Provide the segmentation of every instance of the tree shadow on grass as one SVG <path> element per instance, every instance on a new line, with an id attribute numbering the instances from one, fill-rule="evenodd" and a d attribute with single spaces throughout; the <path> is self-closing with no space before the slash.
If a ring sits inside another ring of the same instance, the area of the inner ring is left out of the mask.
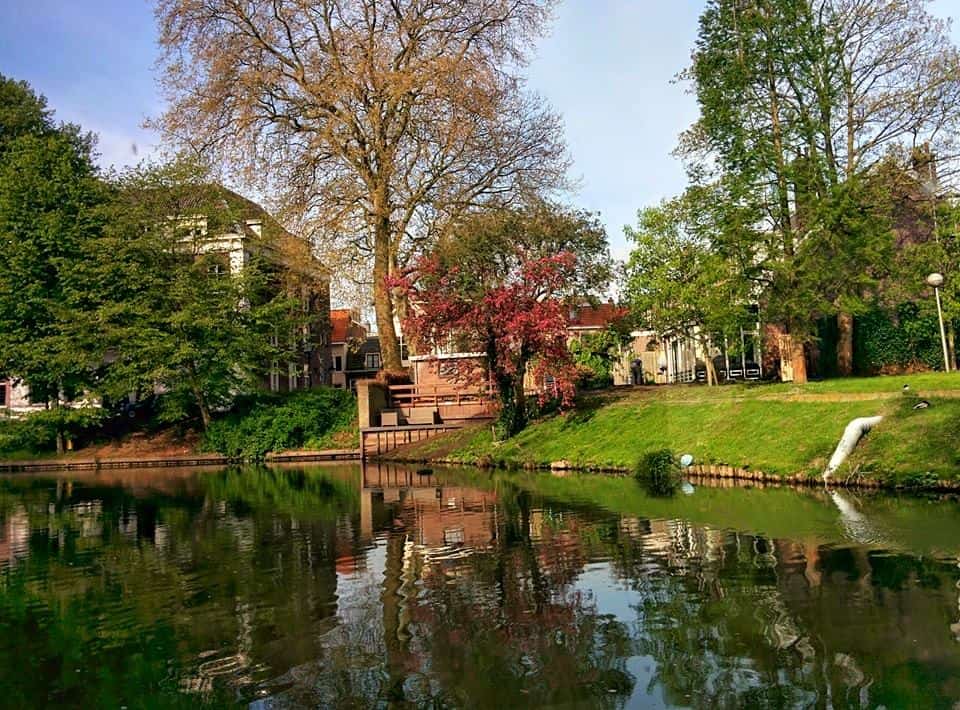
<path id="1" fill-rule="evenodd" d="M 567 416 L 561 428 L 565 430 L 569 428 L 577 427 L 587 423 L 593 419 L 597 412 L 607 404 L 603 397 L 594 395 L 578 400 L 575 407 Z"/>

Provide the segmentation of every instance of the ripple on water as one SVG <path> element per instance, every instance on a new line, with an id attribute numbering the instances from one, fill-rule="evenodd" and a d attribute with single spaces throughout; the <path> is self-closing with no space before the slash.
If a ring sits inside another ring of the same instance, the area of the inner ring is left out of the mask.
<path id="1" fill-rule="evenodd" d="M 169 688 L 215 700 L 219 690 L 261 706 L 296 705 L 562 705 L 872 706 L 951 705 L 960 693 L 960 572 L 952 555 L 955 509 L 850 497 L 840 503 L 826 495 L 750 492 L 733 522 L 726 503 L 745 494 L 732 490 L 654 506 L 664 517 L 644 517 L 642 511 L 610 512 L 586 499 L 562 500 L 563 484 L 550 480 L 551 495 L 538 493 L 536 476 L 519 485 L 484 475 L 410 490 L 371 491 L 333 484 L 285 491 L 283 475 L 214 475 L 214 484 L 241 488 L 180 498 L 115 487 L 98 491 L 20 490 L 0 515 L 0 625 L 35 619 L 31 637 L 0 641 L 0 668 L 14 668 L 22 648 L 29 644 L 38 676 L 67 657 L 78 658 L 76 678 L 55 677 L 59 695 L 39 693 L 29 698 L 36 707 L 70 696 L 91 707 L 107 671 L 116 684 L 129 677 L 135 701 Z M 795 504 L 817 521 L 796 535 L 776 518 Z M 751 508 L 769 501 L 781 507 L 752 523 Z M 260 483 L 270 488 L 263 499 L 257 498 Z M 738 532 L 766 528 L 778 534 Z M 902 532 L 921 526 L 923 535 Z"/>

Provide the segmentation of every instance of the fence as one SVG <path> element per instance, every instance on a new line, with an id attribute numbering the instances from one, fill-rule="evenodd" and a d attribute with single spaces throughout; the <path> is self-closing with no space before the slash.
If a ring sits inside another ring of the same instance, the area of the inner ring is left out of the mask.
<path id="1" fill-rule="evenodd" d="M 459 388 L 453 385 L 439 384 L 430 385 L 395 385 L 389 387 L 390 407 L 400 410 L 404 417 L 409 417 L 414 409 L 435 409 L 443 422 L 491 417 L 494 411 L 494 400 L 488 387 Z"/>

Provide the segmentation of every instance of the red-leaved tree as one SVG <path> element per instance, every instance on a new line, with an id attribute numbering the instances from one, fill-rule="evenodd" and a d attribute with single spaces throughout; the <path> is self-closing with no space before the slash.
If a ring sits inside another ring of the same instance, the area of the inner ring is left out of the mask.
<path id="1" fill-rule="evenodd" d="M 465 268 L 436 255 L 423 256 L 404 276 L 393 281 L 392 286 L 407 296 L 411 305 L 409 315 L 404 321 L 404 332 L 422 351 L 455 342 L 460 349 L 485 353 L 490 381 L 499 399 L 501 432 L 508 437 L 525 428 L 529 414 L 525 385 L 526 376 L 529 372 L 537 384 L 541 401 L 556 396 L 564 406 L 572 404 L 576 371 L 567 343 L 565 309 L 563 297 L 576 277 L 577 257 L 571 252 L 565 251 L 551 256 L 535 258 L 519 252 L 511 261 L 514 266 L 506 273 L 500 271 L 495 279 L 475 268 Z"/>

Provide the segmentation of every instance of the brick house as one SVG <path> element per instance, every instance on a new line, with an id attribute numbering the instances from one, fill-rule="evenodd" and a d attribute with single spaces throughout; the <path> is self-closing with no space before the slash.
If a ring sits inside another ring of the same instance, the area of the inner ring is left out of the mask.
<path id="1" fill-rule="evenodd" d="M 330 312 L 331 332 L 330 357 L 331 383 L 334 387 L 355 390 L 357 380 L 374 379 L 383 367 L 379 336 L 370 333 L 370 327 L 361 320 L 360 310 L 355 309 L 335 309 Z M 411 367 L 411 372 L 415 372 L 415 365 L 408 356 L 407 345 L 400 334 L 400 344 L 403 367 Z M 400 329 L 397 322 L 398 334 Z"/>
<path id="2" fill-rule="evenodd" d="M 595 305 L 586 303 L 579 306 L 573 306 L 569 307 L 567 329 L 570 340 L 578 339 L 587 334 L 602 332 L 627 315 L 628 310 L 613 303 L 600 303 Z"/>
<path id="3" fill-rule="evenodd" d="M 355 350 L 368 339 L 368 329 L 360 318 L 360 313 L 358 309 L 336 309 L 330 311 L 330 323 L 331 327 L 330 344 L 330 384 L 335 387 L 343 389 L 352 389 L 354 383 L 358 377 L 351 371 L 351 365 L 356 364 L 355 358 L 351 358 L 351 350 Z M 376 352 L 379 353 L 379 345 Z"/>
<path id="4" fill-rule="evenodd" d="M 414 383 L 422 385 L 454 385 L 477 384 L 487 380 L 486 355 L 482 353 L 458 351 L 454 348 L 436 350 L 429 354 L 412 357 L 412 375 Z M 568 344 L 594 333 L 602 332 L 626 314 L 624 309 L 612 303 L 601 303 L 596 305 L 586 303 L 568 307 L 567 340 Z M 629 362 L 624 367 L 617 366 L 616 384 L 629 384 Z M 526 387 L 531 390 L 538 388 L 537 384 L 529 373 Z"/>

